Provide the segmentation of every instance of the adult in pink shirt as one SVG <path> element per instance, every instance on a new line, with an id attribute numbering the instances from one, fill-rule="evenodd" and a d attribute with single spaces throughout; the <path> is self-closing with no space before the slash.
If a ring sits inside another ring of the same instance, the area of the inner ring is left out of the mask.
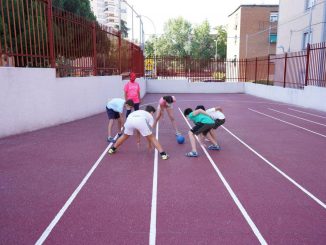
<path id="1" fill-rule="evenodd" d="M 136 74 L 133 72 L 131 72 L 130 75 L 130 81 L 124 86 L 124 90 L 125 98 L 126 101 L 130 99 L 134 102 L 134 111 L 139 110 L 139 106 L 141 101 L 140 96 L 140 88 L 139 84 L 135 81 L 136 79 Z M 128 109 L 126 113 L 126 118 L 128 117 L 131 112 L 131 109 Z"/>
<path id="2" fill-rule="evenodd" d="M 166 95 L 166 96 L 161 97 L 159 100 L 159 105 L 158 105 L 156 117 L 153 126 L 153 128 L 155 128 L 157 123 L 161 117 L 162 117 L 165 109 L 169 117 L 173 127 L 175 131 L 175 134 L 178 135 L 180 134 L 177 127 L 175 119 L 173 113 L 173 108 L 172 103 L 176 102 L 176 100 L 175 96 Z"/>

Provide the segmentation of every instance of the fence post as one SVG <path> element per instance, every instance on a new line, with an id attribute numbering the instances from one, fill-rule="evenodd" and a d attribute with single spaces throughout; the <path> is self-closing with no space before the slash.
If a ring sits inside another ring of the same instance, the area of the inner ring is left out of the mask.
<path id="1" fill-rule="evenodd" d="M 306 66 L 305 81 L 305 86 L 309 85 L 308 84 L 309 67 L 310 57 L 310 46 L 309 42 L 307 46 L 307 50 L 306 53 L 307 51 L 306 62 Z"/>
<path id="2" fill-rule="evenodd" d="M 95 20 L 92 24 L 92 33 L 93 39 L 92 37 L 93 41 L 93 75 L 96 76 L 97 76 L 97 58 L 96 41 L 96 24 Z"/>
<path id="3" fill-rule="evenodd" d="M 119 74 L 123 73 L 122 72 L 122 70 L 121 72 L 122 68 L 121 64 L 122 66 L 121 57 L 121 33 L 119 30 L 118 37 L 118 53 L 119 57 L 118 55 L 119 59 Z"/>
<path id="4" fill-rule="evenodd" d="M 284 74 L 283 81 L 284 79 L 283 83 L 284 82 L 283 86 L 285 89 L 286 85 L 286 78 L 287 64 L 287 59 L 288 53 L 285 53 L 285 63 L 284 70 Z"/>
<path id="5" fill-rule="evenodd" d="M 247 66 L 248 62 L 246 57 L 245 62 L 245 76 L 244 77 L 245 81 L 243 82 L 247 82 Z"/>
<path id="6" fill-rule="evenodd" d="M 269 85 L 269 79 L 270 65 L 270 54 L 268 54 L 268 58 L 267 63 L 268 61 L 267 66 L 268 67 L 267 74 L 267 85 Z"/>
<path id="7" fill-rule="evenodd" d="M 53 21 L 52 4 L 52 0 L 48 0 L 47 5 L 47 30 L 48 38 L 49 52 L 49 56 L 51 68 L 55 68 L 55 64 L 54 49 L 53 27 Z"/>
<path id="8" fill-rule="evenodd" d="M 255 80 L 254 78 L 256 84 L 257 80 L 257 63 L 258 59 L 256 56 L 255 61 Z"/>

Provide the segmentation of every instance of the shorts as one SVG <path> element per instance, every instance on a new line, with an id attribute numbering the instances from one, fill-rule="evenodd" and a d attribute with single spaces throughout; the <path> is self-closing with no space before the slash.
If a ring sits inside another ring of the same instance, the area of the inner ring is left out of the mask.
<path id="1" fill-rule="evenodd" d="M 107 114 L 109 119 L 119 119 L 120 117 L 120 113 L 115 111 L 112 109 L 110 109 L 106 107 Z"/>
<path id="2" fill-rule="evenodd" d="M 225 123 L 225 119 L 216 119 L 215 122 L 213 129 L 217 129 L 217 128 Z"/>
<path id="3" fill-rule="evenodd" d="M 147 122 L 145 118 L 141 117 L 130 117 L 130 115 L 127 119 L 126 123 L 124 125 L 124 134 L 129 135 L 133 135 L 134 131 L 134 130 L 138 130 L 142 136 L 146 137 L 147 136 L 152 134 L 151 127 Z"/>
<path id="4" fill-rule="evenodd" d="M 208 124 L 198 123 L 190 130 L 193 134 L 198 135 L 202 133 L 205 137 L 206 135 L 215 125 L 216 124 Z"/>

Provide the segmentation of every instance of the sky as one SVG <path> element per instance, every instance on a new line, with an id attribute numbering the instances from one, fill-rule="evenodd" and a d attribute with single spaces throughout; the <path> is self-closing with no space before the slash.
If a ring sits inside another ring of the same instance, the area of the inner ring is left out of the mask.
<path id="1" fill-rule="evenodd" d="M 200 24 L 207 19 L 212 28 L 218 25 L 226 25 L 228 16 L 242 4 L 279 4 L 279 0 L 201 0 L 192 1 L 190 0 L 125 0 L 131 5 L 138 14 L 146 16 L 154 22 L 155 30 L 150 20 L 144 17 L 143 20 L 145 36 L 145 41 L 147 36 L 154 34 L 156 29 L 156 34 L 159 35 L 163 33 L 165 23 L 172 18 L 182 17 L 188 21 L 193 25 Z M 139 36 L 139 26 L 134 25 L 134 37 Z M 127 7 L 128 15 L 131 15 L 131 9 Z M 138 19 L 134 19 L 134 23 L 138 23 Z M 131 23 L 130 16 L 128 22 Z"/>

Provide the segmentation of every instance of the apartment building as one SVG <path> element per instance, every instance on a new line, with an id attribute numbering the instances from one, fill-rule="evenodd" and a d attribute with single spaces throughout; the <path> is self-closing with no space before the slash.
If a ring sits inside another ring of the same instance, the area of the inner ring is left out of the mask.
<path id="1" fill-rule="evenodd" d="M 227 41 L 227 59 L 240 59 L 258 57 L 276 53 L 277 28 L 278 18 L 278 13 L 279 5 L 240 5 L 237 9 L 228 16 Z"/>
<path id="2" fill-rule="evenodd" d="M 277 53 L 292 52 L 300 51 L 306 49 L 308 43 L 317 43 L 326 42 L 326 0 L 280 0 L 279 5 L 279 23 L 278 28 Z"/>
<path id="3" fill-rule="evenodd" d="M 95 15 L 99 23 L 104 25 L 110 28 L 117 29 L 117 26 L 119 26 L 119 21 L 120 17 L 123 21 L 127 22 L 127 7 L 125 3 L 123 1 L 119 0 L 90 0 L 91 8 Z"/>

